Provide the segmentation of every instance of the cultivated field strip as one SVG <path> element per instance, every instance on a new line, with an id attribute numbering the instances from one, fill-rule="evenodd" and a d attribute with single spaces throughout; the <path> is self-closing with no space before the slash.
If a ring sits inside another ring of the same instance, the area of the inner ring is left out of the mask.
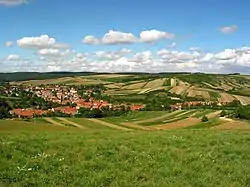
<path id="1" fill-rule="evenodd" d="M 148 127 L 152 129 L 153 130 L 165 130 L 178 129 L 187 127 L 197 125 L 200 121 L 200 119 L 196 118 L 195 118 L 190 117 L 185 119 L 181 120 L 178 120 L 180 121 L 165 124 L 159 125 L 150 126 Z"/>
<path id="2" fill-rule="evenodd" d="M 87 120 L 100 124 L 101 125 L 103 125 L 114 129 L 123 130 L 133 130 L 131 129 L 130 129 L 116 125 L 115 125 L 111 123 L 106 122 L 98 119 L 91 118 Z"/>
<path id="3" fill-rule="evenodd" d="M 236 99 L 231 95 L 227 93 L 219 93 L 220 97 L 219 99 L 218 97 L 219 102 L 231 102 Z"/>
<path id="4" fill-rule="evenodd" d="M 238 121 L 232 120 L 234 121 L 229 121 L 220 125 L 213 127 L 212 128 L 212 129 L 231 130 L 229 129 L 234 130 L 232 129 L 239 130 L 250 130 L 250 123 L 248 122 Z"/>
<path id="5" fill-rule="evenodd" d="M 153 130 L 147 127 L 142 126 L 134 123 L 122 123 L 122 125 L 130 128 L 141 130 L 147 130 L 145 131 L 149 130 Z"/>
<path id="6" fill-rule="evenodd" d="M 169 92 L 172 93 L 179 95 L 181 95 L 188 90 L 189 86 L 183 85 L 178 85 L 180 86 L 176 86 L 172 88 Z"/>
<path id="7" fill-rule="evenodd" d="M 246 105 L 250 104 L 250 97 L 235 95 L 234 96 L 235 98 L 240 101 L 242 105 Z"/>
<path id="8" fill-rule="evenodd" d="M 149 89 L 160 87 L 163 85 L 166 80 L 166 78 L 162 78 L 164 79 L 158 79 L 151 81 L 150 81 L 142 88 L 151 88 Z"/>
<path id="9" fill-rule="evenodd" d="M 48 122 L 54 125 L 58 126 L 65 127 L 65 125 L 56 121 L 51 118 L 47 117 L 43 118 Z"/>
<path id="10" fill-rule="evenodd" d="M 65 118 L 59 117 L 56 118 L 67 124 L 69 124 L 81 129 L 90 129 L 86 127 L 78 124 L 69 120 Z"/>
<path id="11" fill-rule="evenodd" d="M 180 113 L 184 111 L 173 111 L 175 112 L 167 113 L 164 115 L 153 118 L 148 119 L 139 121 L 135 121 L 134 123 L 139 123 L 137 124 L 144 123 L 153 122 L 161 120 L 172 116 Z"/>

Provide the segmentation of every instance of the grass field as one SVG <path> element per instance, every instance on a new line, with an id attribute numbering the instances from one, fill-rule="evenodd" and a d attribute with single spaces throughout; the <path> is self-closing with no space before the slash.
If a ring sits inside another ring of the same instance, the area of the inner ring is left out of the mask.
<path id="1" fill-rule="evenodd" d="M 98 132 L 88 131 L 60 133 L 51 132 L 49 133 L 1 133 L 0 138 L 0 186 L 38 186 L 42 187 L 55 186 L 88 186 L 92 187 L 109 186 L 121 186 L 126 187 L 139 186 L 150 186 L 154 187 L 165 186 L 179 187 L 182 186 L 222 186 L 220 187 L 230 186 L 245 187 L 250 185 L 250 156 L 249 131 L 194 130 L 188 130 L 148 132 L 138 131 L 112 131 Z"/>

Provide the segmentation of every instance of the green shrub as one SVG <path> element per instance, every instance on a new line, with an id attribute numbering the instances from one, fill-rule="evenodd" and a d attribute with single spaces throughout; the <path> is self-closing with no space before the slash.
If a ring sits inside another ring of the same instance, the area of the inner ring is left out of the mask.
<path id="1" fill-rule="evenodd" d="M 207 116 L 204 115 L 202 118 L 202 122 L 207 122 L 208 120 Z"/>

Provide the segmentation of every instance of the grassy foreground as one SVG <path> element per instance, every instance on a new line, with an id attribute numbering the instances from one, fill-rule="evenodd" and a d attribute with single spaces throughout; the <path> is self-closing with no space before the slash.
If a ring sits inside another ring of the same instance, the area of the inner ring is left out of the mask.
<path id="1" fill-rule="evenodd" d="M 0 186 L 39 186 L 43 187 L 56 186 L 89 186 L 93 187 L 108 186 L 174 186 L 178 187 L 183 186 L 250 186 L 250 136 L 249 131 L 227 131 L 205 130 L 180 130 L 174 131 L 140 132 L 141 131 L 127 132 L 118 131 L 88 132 L 51 132 L 43 133 L 39 132 L 35 133 L 0 133 Z"/>

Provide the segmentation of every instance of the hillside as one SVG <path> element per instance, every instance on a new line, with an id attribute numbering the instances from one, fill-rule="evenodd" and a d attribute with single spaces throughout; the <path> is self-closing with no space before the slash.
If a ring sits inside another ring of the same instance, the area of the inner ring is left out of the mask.
<path id="1" fill-rule="evenodd" d="M 106 186 L 122 186 L 126 187 L 135 186 L 171 186 L 175 187 L 186 186 L 237 186 L 241 187 L 249 185 L 250 159 L 249 133 L 244 132 L 199 130 L 181 130 L 179 131 L 170 131 L 149 133 L 145 132 L 123 132 L 115 131 L 91 132 L 31 133 L 17 133 L 5 134 L 1 133 L 0 140 L 0 164 L 1 162 L 0 183 L 1 186 L 38 186 L 42 187 L 53 186 L 89 186 L 93 187 Z"/>
<path id="2" fill-rule="evenodd" d="M 103 84 L 107 89 L 106 94 L 111 95 L 142 95 L 150 92 L 163 91 L 173 96 L 181 99 L 190 98 L 194 98 L 209 101 L 230 102 L 234 100 L 238 100 L 244 105 L 250 104 L 250 76 L 246 75 L 231 75 L 207 74 L 173 73 L 147 74 L 140 73 L 130 74 L 122 73 L 124 74 L 104 74 L 86 73 L 83 75 L 79 76 L 80 73 L 64 73 L 53 74 L 53 73 L 46 76 L 44 74 L 36 80 L 16 81 L 11 84 L 24 84 L 26 85 L 33 84 L 37 85 L 42 84 L 56 84 L 77 85 L 82 84 L 86 85 L 95 84 Z M 50 79 L 52 75 L 64 76 L 62 77 Z M 31 75 L 26 77 L 32 77 Z"/>

